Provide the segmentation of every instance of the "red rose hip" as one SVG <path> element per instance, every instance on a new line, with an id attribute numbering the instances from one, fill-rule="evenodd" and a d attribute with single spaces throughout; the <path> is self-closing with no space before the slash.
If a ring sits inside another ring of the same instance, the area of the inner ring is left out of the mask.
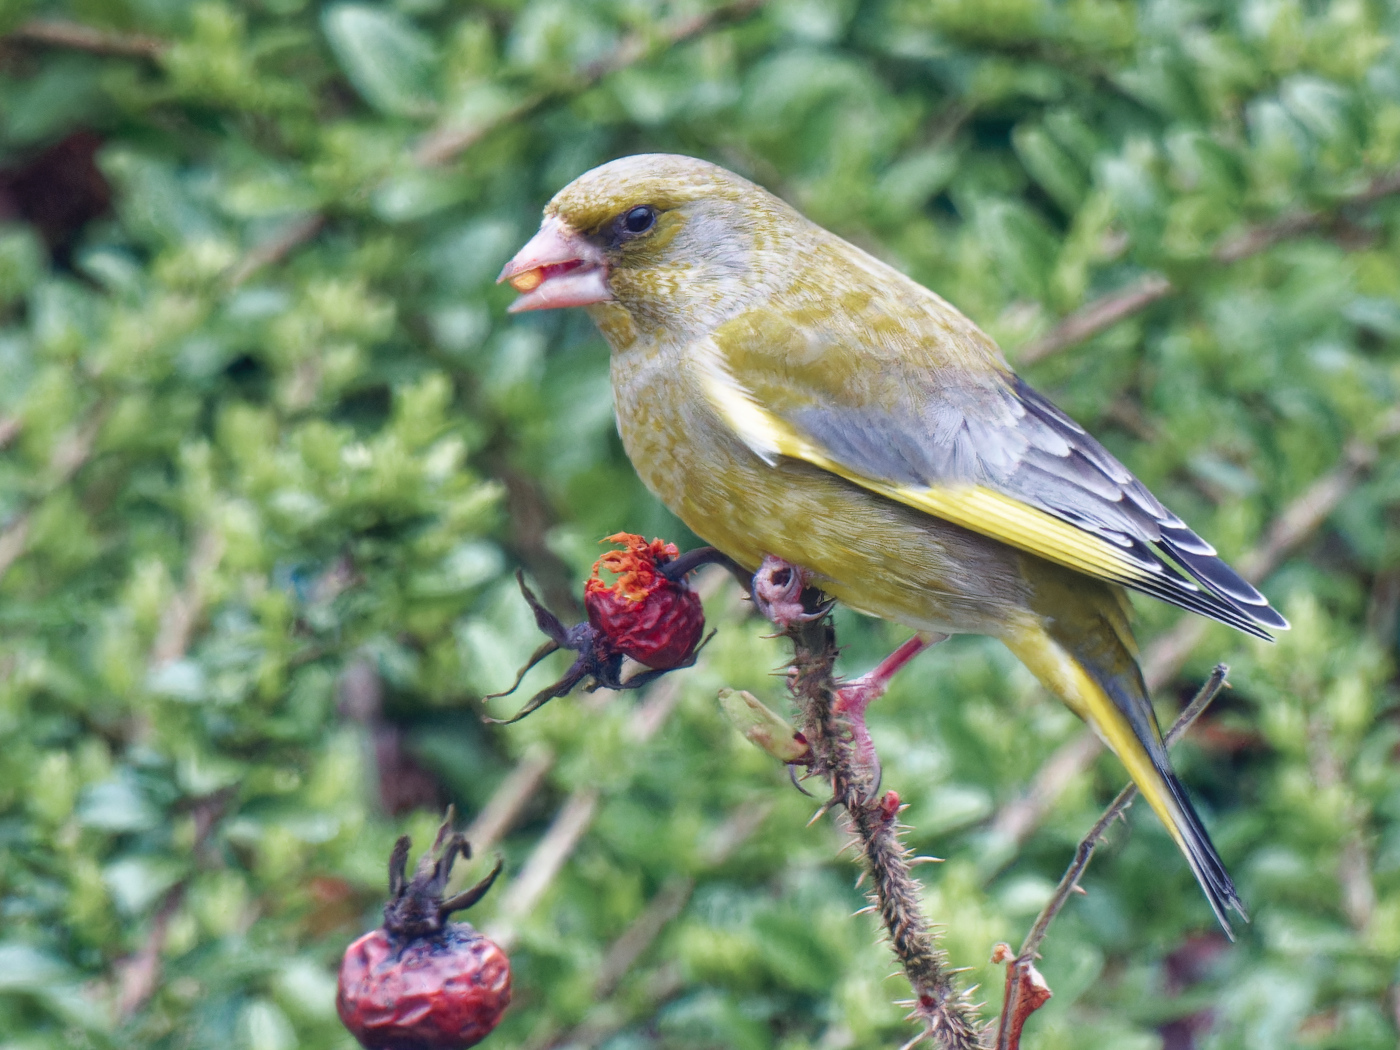
<path id="1" fill-rule="evenodd" d="M 671 669 L 691 659 L 705 627 L 701 600 L 683 576 L 673 581 L 656 570 L 679 555 L 676 547 L 657 539 L 649 543 L 635 534 L 620 533 L 608 537 L 606 541 L 625 545 L 625 550 L 608 552 L 599 558 L 585 587 L 585 605 L 591 624 L 615 650 L 654 670 Z M 599 578 L 600 569 L 614 573 L 617 579 L 611 585 Z"/>
<path id="2" fill-rule="evenodd" d="M 390 900 L 385 909 L 384 925 L 353 942 L 346 951 L 340 968 L 337 1007 L 344 1026 L 369 1050 L 457 1050 L 477 1044 L 495 1028 L 511 999 L 510 962 L 502 949 L 466 923 L 447 922 L 448 915 L 478 902 L 500 872 L 500 863 L 484 881 L 459 896 L 442 899 L 456 854 L 470 857 L 470 848 L 461 835 L 450 833 L 451 811 L 431 849 L 422 856 L 412 881 L 405 878 L 409 838 L 399 838 L 390 860 Z"/>

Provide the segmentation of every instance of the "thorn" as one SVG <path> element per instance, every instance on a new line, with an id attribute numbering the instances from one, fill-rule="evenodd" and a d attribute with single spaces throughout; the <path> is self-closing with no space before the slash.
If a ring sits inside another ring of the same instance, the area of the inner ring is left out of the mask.
<path id="1" fill-rule="evenodd" d="M 1080 885 L 1076 883 L 1071 891 L 1080 895 L 1087 896 L 1087 891 Z"/>
<path id="2" fill-rule="evenodd" d="M 836 806 L 837 800 L 833 798 L 821 806 L 807 823 L 807 828 L 811 827 Z"/>
<path id="3" fill-rule="evenodd" d="M 870 905 L 861 909 L 860 909 L 853 913 L 853 918 L 862 915 L 874 913 L 877 909 L 875 905 Z"/>
<path id="4" fill-rule="evenodd" d="M 899 1050 L 910 1050 L 918 1044 L 931 1036 L 931 1031 L 924 1031 L 919 1034 L 901 1046 Z"/>
<path id="5" fill-rule="evenodd" d="M 925 864 L 944 863 L 946 859 L 933 856 L 916 856 L 908 859 L 907 864 L 912 867 Z"/>
<path id="6" fill-rule="evenodd" d="M 863 870 L 857 875 L 853 888 L 859 890 L 864 882 L 868 873 Z"/>

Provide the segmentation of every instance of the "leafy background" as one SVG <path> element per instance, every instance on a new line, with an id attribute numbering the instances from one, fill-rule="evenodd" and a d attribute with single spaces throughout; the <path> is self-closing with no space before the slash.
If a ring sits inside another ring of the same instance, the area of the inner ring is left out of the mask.
<path id="1" fill-rule="evenodd" d="M 942 293 L 995 335 L 1029 379 L 1084 423 L 1227 556 L 1252 569 L 1295 627 L 1271 647 L 1141 602 L 1138 620 L 1165 717 L 1223 659 L 1235 686 L 1176 756 L 1255 918 L 1227 945 L 1170 840 L 1144 811 L 1116 830 L 1045 946 L 1043 968 L 1056 998 L 1030 1022 L 1030 1047 L 1394 1047 L 1400 954 L 1400 785 L 1395 665 L 1400 577 L 1400 462 L 1394 453 L 1400 352 L 1400 14 L 1384 0 L 752 0 L 724 5 L 648 0 L 405 0 L 321 5 L 303 0 L 4 0 L 0 10 L 0 814 L 0 1044 L 19 1047 L 351 1047 L 334 1014 L 334 967 L 347 941 L 376 922 L 389 846 L 403 832 L 422 846 L 449 800 L 509 875 L 473 918 L 513 946 L 517 999 L 491 1047 L 865 1048 L 902 1044 L 901 990 L 831 822 L 804 827 L 814 805 L 722 719 L 714 693 L 733 685 L 780 705 L 782 652 L 723 579 L 703 580 L 716 637 L 697 666 L 636 695 L 580 694 L 509 728 L 482 726 L 480 695 L 505 685 L 536 639 L 510 573 L 520 565 L 567 616 L 602 536 L 620 529 L 696 542 L 638 486 L 613 430 L 603 344 L 578 312 L 507 319 L 494 277 L 557 188 L 598 162 L 641 150 L 685 151 L 736 168 Z M 1019 941 L 1094 815 L 1125 779 L 996 643 L 964 637 L 923 656 L 872 716 L 888 784 L 910 801 L 911 844 L 947 860 L 918 869 L 956 962 L 999 1003 L 994 941 Z M 899 633 L 842 613 L 846 671 L 867 668 Z"/>

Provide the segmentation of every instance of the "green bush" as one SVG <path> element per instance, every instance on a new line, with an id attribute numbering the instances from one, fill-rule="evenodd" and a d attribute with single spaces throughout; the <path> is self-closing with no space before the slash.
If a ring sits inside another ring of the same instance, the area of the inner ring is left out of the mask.
<path id="1" fill-rule="evenodd" d="M 1028 1047 L 1393 1047 L 1400 977 L 1400 730 L 1395 711 L 1400 579 L 1400 206 L 1400 15 L 1380 1 L 782 0 L 731 3 L 528 0 L 353 2 L 0 1 L 0 319 L 0 1046 L 349 1048 L 334 1012 L 334 968 L 345 943 L 377 920 L 390 844 L 405 831 L 425 846 L 447 801 L 468 820 L 526 781 L 500 842 L 508 876 L 473 918 L 513 941 L 517 1000 L 491 1047 L 878 1048 L 905 1041 L 899 986 L 831 824 L 804 827 L 814 805 L 722 719 L 715 691 L 746 687 L 778 706 L 784 653 L 723 580 L 708 578 L 706 611 L 719 632 L 698 665 L 638 694 L 579 694 L 508 728 L 482 725 L 481 695 L 505 687 L 538 640 L 511 573 L 522 566 L 569 617 L 600 537 L 621 530 L 697 542 L 639 487 L 613 430 L 604 346 L 580 312 L 509 319 L 494 277 L 561 185 L 605 159 L 642 150 L 694 153 L 739 170 L 936 289 L 994 334 L 1030 379 L 1094 432 L 1228 558 L 1253 567 L 1295 627 L 1271 647 L 1214 626 L 1183 636 L 1176 611 L 1143 601 L 1138 620 L 1166 713 L 1223 660 L 1235 685 L 1177 756 L 1255 920 L 1227 947 L 1175 846 L 1145 810 L 1113 835 L 1043 949 L 1053 1001 L 1029 1023 Z M 993 942 L 1019 941 L 1094 816 L 1125 778 L 1109 757 L 1073 775 L 1022 841 L 996 819 L 1079 727 L 996 643 L 965 637 L 923 656 L 872 716 L 887 781 L 909 802 L 910 843 L 947 861 L 918 869 L 954 960 L 999 1003 Z M 899 633 L 841 612 L 846 671 L 868 668 Z M 1061 340 L 1060 318 L 1146 290 L 1119 322 Z M 625 967 L 617 939 L 650 921 L 657 933 Z M 572 829 L 540 897 L 519 890 Z"/>

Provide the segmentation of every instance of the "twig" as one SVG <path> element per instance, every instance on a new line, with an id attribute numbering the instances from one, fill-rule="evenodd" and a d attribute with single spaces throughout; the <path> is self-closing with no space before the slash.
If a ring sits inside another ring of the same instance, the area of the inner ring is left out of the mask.
<path id="1" fill-rule="evenodd" d="M 1242 577 L 1256 583 L 1269 575 L 1284 559 L 1308 540 L 1363 478 L 1380 455 L 1380 444 L 1400 434 L 1400 409 L 1383 417 L 1372 441 L 1349 441 L 1341 464 L 1312 483 L 1273 520 L 1258 545 L 1237 560 Z M 1024 794 L 1000 808 L 988 828 L 993 839 L 1019 848 L 1042 821 L 1062 792 L 1095 760 L 1103 745 L 1092 733 L 1085 731 L 1062 744 L 1038 770 Z M 1175 676 L 1207 632 L 1210 622 L 1195 616 L 1186 616 L 1146 648 L 1141 664 L 1149 690 L 1158 690 Z"/>
<path id="2" fill-rule="evenodd" d="M 267 239 L 255 246 L 227 272 L 226 282 L 230 288 L 237 288 L 262 269 L 282 261 L 297 248 L 313 239 L 326 226 L 326 217 L 320 213 L 313 213 L 291 221 Z"/>
<path id="3" fill-rule="evenodd" d="M 39 18 L 23 23 L 8 34 L 8 39 L 70 49 L 111 56 L 150 59 L 158 58 L 169 46 L 167 42 L 158 38 L 142 34 L 130 34 L 100 29 L 68 20 Z"/>
<path id="4" fill-rule="evenodd" d="M 923 1034 L 947 1050 L 968 1050 L 983 1046 L 983 1027 L 966 993 L 957 987 L 945 953 L 937 946 L 923 913 L 918 887 L 908 863 L 908 851 L 898 838 L 898 798 L 891 792 L 876 798 L 877 784 L 859 767 L 852 739 L 833 708 L 838 694 L 833 672 L 837 651 L 834 629 L 826 617 L 817 620 L 791 623 L 784 632 L 794 646 L 793 670 L 788 683 L 800 713 L 800 728 L 812 746 L 814 773 L 831 781 L 834 800 L 844 808 L 849 826 L 855 832 L 873 883 L 872 898 L 914 993 L 911 1016 L 925 1025 Z"/>
<path id="5" fill-rule="evenodd" d="M 1361 191 L 1341 197 L 1331 208 L 1321 211 L 1301 210 L 1273 221 L 1253 226 L 1222 240 L 1211 253 L 1216 262 L 1229 264 L 1259 253 L 1281 241 L 1323 228 L 1335 221 L 1338 211 L 1346 207 L 1364 206 L 1400 192 L 1400 171 L 1374 176 Z"/>
<path id="6" fill-rule="evenodd" d="M 587 787 L 571 794 L 530 856 L 520 874 L 502 894 L 497 915 L 487 934 L 507 951 L 518 934 L 518 924 L 544 894 L 591 823 L 597 808 L 599 791 Z"/>
<path id="7" fill-rule="evenodd" d="M 672 920 L 682 913 L 696 885 L 695 876 L 674 876 L 664 884 L 641 912 L 609 948 L 599 968 L 594 987 L 594 999 L 603 1000 L 614 992 L 623 977 Z M 701 862 L 707 869 L 721 865 L 760 828 L 774 807 L 766 800 L 743 802 L 723 821 L 700 851 Z"/>
<path id="8" fill-rule="evenodd" d="M 32 511 L 26 510 L 19 513 L 0 533 L 0 578 L 2 578 L 15 561 L 23 554 L 26 548 L 31 521 Z"/>
<path id="9" fill-rule="evenodd" d="M 1181 289 L 1159 274 L 1150 274 L 1128 288 L 1104 296 L 1093 301 L 1066 317 L 1047 334 L 1023 347 L 1013 355 L 1017 366 L 1025 367 L 1079 344 Z M 1250 226 L 1221 239 L 1211 252 L 1211 259 L 1217 264 L 1228 265 L 1256 255 L 1282 241 L 1321 229 L 1336 221 L 1339 212 L 1349 207 L 1369 205 L 1400 192 L 1400 171 L 1374 176 L 1361 191 L 1339 198 L 1330 208 L 1320 211 L 1308 209 L 1285 215 L 1273 221 Z"/>
<path id="10" fill-rule="evenodd" d="M 106 418 L 107 404 L 100 401 L 88 414 L 86 421 L 57 440 L 50 454 L 48 469 L 53 476 L 45 495 L 49 495 L 69 482 L 91 457 L 97 437 Z M 25 551 L 34 507 L 30 507 L 16 515 L 0 534 L 0 579 Z"/>
<path id="11" fill-rule="evenodd" d="M 1028 973 L 1051 924 L 1076 889 L 1098 843 L 1111 824 L 1123 814 L 1137 795 L 1136 785 L 1130 783 L 1122 790 L 1079 844 L 1074 857 L 1051 898 L 1039 914 L 1008 973 L 1007 996 L 1003 1006 L 996 1050 L 1016 1050 L 1019 1039 L 1020 1025 L 1028 1012 L 1020 1009 L 1019 998 L 1026 993 L 1028 983 L 1020 978 Z M 1168 748 L 1184 734 L 1224 686 L 1228 668 L 1222 664 L 1216 666 L 1211 675 L 1165 736 Z"/>
<path id="12" fill-rule="evenodd" d="M 627 35 L 610 54 L 580 71 L 579 75 L 564 87 L 534 93 L 489 120 L 476 124 L 444 125 L 428 133 L 420 143 L 414 155 L 416 162 L 423 166 L 436 166 L 449 161 L 475 144 L 495 129 L 520 121 L 553 99 L 567 93 L 578 93 L 590 88 L 607 76 L 630 66 L 653 54 L 676 46 L 698 36 L 723 22 L 743 19 L 761 8 L 767 0 L 732 0 L 707 12 L 674 20 L 654 34 L 632 33 Z"/>
<path id="13" fill-rule="evenodd" d="M 531 747 L 511 771 L 505 777 L 465 833 L 466 840 L 471 843 L 474 855 L 488 854 L 516 822 L 554 764 L 555 758 L 554 752 L 546 746 Z"/>
<path id="14" fill-rule="evenodd" d="M 687 875 L 673 877 L 667 881 L 620 936 L 612 943 L 599 966 L 593 989 L 594 998 L 601 1001 L 611 995 L 622 978 L 671 921 L 683 911 L 695 887 L 695 878 Z"/>
<path id="15" fill-rule="evenodd" d="M 183 902 L 189 881 L 187 875 L 166 890 L 153 916 L 150 930 L 140 949 L 133 955 L 118 961 L 115 965 L 117 978 L 116 1015 L 123 1020 L 130 1018 L 143 1007 L 159 986 L 161 971 L 161 955 L 165 946 L 170 924 Z M 192 853 L 197 860 L 201 858 L 209 839 L 233 792 L 226 790 L 201 798 L 195 805 L 192 812 L 195 833 Z"/>
<path id="16" fill-rule="evenodd" d="M 1086 340 L 1173 293 L 1175 289 L 1168 279 L 1158 274 L 1150 274 L 1127 288 L 1095 300 L 1066 317 L 1047 334 L 1020 349 L 1014 356 L 1017 367 L 1026 367 Z"/>
<path id="17" fill-rule="evenodd" d="M 195 627 L 203 613 L 208 591 L 209 577 L 216 569 L 223 556 L 225 544 L 221 533 L 205 526 L 197 535 L 189 555 L 182 589 L 169 603 L 161 617 L 149 661 L 153 671 L 184 656 L 192 640 Z"/>
<path id="18" fill-rule="evenodd" d="M 150 930 L 140 949 L 133 955 L 121 960 L 117 965 L 118 988 L 116 1000 L 116 1014 L 121 1019 L 129 1018 L 141 1008 L 154 992 L 159 984 L 161 969 L 161 953 L 164 948 L 169 926 L 183 901 L 187 882 L 182 879 L 166 891 L 153 917 Z"/>
<path id="19" fill-rule="evenodd" d="M 655 970 L 637 991 L 624 999 L 616 996 L 592 1008 L 579 1024 L 561 1033 L 548 1021 L 525 1042 L 523 1050 L 592 1050 L 604 1043 L 623 1028 L 648 1016 L 684 991 L 687 984 L 681 970 L 674 963 L 669 963 Z"/>
<path id="20" fill-rule="evenodd" d="M 1369 850 L 1364 833 L 1365 809 L 1353 798 L 1349 798 L 1339 815 L 1345 826 L 1337 864 L 1342 910 L 1355 931 L 1364 931 L 1369 924 L 1377 903 L 1376 891 L 1371 875 Z M 1345 778 L 1341 760 L 1333 745 L 1330 721 L 1324 711 L 1315 710 L 1308 720 L 1308 763 L 1315 785 L 1324 791 L 1334 792 L 1339 790 Z"/>

